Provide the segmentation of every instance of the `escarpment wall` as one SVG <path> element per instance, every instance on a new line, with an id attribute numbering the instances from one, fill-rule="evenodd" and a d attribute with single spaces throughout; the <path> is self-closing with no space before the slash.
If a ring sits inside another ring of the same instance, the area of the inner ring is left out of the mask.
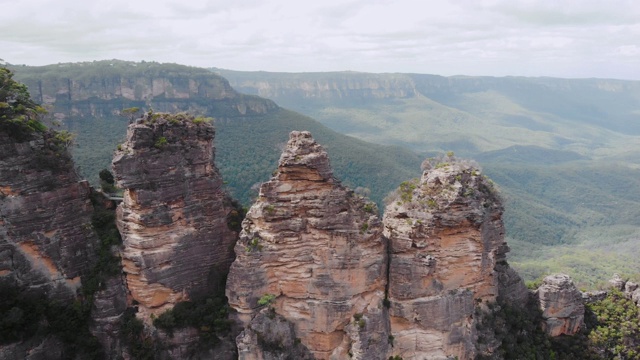
<path id="1" fill-rule="evenodd" d="M 256 355 L 246 349 L 256 348 L 260 344 L 251 344 L 255 331 L 261 327 L 258 313 L 261 308 L 268 307 L 291 324 L 300 343 L 317 359 L 346 359 L 349 353 L 360 359 L 371 359 L 387 352 L 388 344 L 386 316 L 383 303 L 386 280 L 386 248 L 382 236 L 382 225 L 375 213 L 375 205 L 365 201 L 343 186 L 333 177 L 326 151 L 316 143 L 308 132 L 292 132 L 279 162 L 278 170 L 272 179 L 262 185 L 258 198 L 247 214 L 238 243 L 235 248 L 237 258 L 232 265 L 227 282 L 227 295 L 240 323 L 248 328 L 238 339 L 238 345 L 246 350 L 240 352 L 241 359 L 250 359 Z M 368 336 L 365 344 L 359 344 L 355 333 L 373 331 L 377 332 Z M 349 350 L 358 346 L 357 354 Z M 266 301 L 269 294 L 273 300 Z"/>
<path id="2" fill-rule="evenodd" d="M 226 218 L 230 209 L 227 196 L 222 188 L 222 180 L 214 164 L 213 127 L 205 121 L 196 120 L 189 116 L 149 113 L 129 126 L 126 142 L 117 151 L 113 161 L 113 168 L 118 187 L 124 188 L 124 200 L 117 210 L 117 223 L 123 239 L 122 262 L 129 292 L 134 300 L 138 302 L 139 317 L 148 322 L 151 314 L 158 315 L 178 302 L 214 292 L 220 287 L 233 259 L 233 247 L 237 234 L 228 228 Z"/>
<path id="3" fill-rule="evenodd" d="M 32 98 L 41 103 L 48 106 L 53 117 L 64 122 L 74 119 L 90 117 L 107 118 L 119 115 L 122 108 L 135 107 L 147 107 L 152 101 L 154 110 L 168 112 L 188 111 L 196 113 L 216 112 L 216 118 L 247 116 L 266 113 L 278 107 L 271 101 L 239 93 L 230 86 L 227 80 L 204 69 L 174 64 L 138 63 L 114 60 L 87 63 L 61 64 L 38 67 L 15 67 L 16 77 L 28 86 Z"/>

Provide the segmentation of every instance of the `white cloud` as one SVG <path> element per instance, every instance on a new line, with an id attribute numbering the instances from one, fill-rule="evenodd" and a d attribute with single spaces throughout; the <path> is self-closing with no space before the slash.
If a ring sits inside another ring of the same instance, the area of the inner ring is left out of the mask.
<path id="1" fill-rule="evenodd" d="M 0 15 L 0 57 L 10 62 L 39 65 L 60 62 L 118 58 L 129 60 L 150 60 L 245 70 L 306 71 L 350 70 L 384 72 L 415 72 L 440 74 L 557 76 L 568 77 L 616 77 L 639 79 L 640 3 L 634 0 L 481 0 L 436 1 L 400 0 L 327 0 L 319 2 L 305 2 L 286 0 L 189 0 L 82 2 L 67 0 L 22 0 L 3 3 Z"/>

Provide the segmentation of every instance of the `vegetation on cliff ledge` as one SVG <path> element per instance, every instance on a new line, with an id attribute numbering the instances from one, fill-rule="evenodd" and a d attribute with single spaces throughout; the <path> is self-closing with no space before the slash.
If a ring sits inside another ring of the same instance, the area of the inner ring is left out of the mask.
<path id="1" fill-rule="evenodd" d="M 30 139 L 33 132 L 44 132 L 48 129 L 40 120 L 41 115 L 46 112 L 44 108 L 35 103 L 31 98 L 27 88 L 24 84 L 17 82 L 13 79 L 13 73 L 4 67 L 0 67 L 0 130 L 4 131 L 18 141 L 24 141 Z"/>
<path id="2" fill-rule="evenodd" d="M 542 314 L 535 299 L 531 298 L 528 304 L 523 308 L 511 306 L 499 300 L 497 304 L 490 304 L 488 313 L 477 309 L 476 314 L 480 319 L 477 326 L 478 334 L 478 345 L 481 350 L 485 347 L 491 347 L 491 340 L 493 336 L 500 344 L 498 351 L 500 358 L 517 360 L 526 359 L 600 360 L 611 359 L 640 359 L 640 309 L 620 291 L 612 289 L 604 299 L 587 304 L 585 310 L 585 329 L 572 336 L 562 335 L 556 338 L 548 337 L 542 329 Z M 477 359 L 488 359 L 494 357 L 480 354 Z"/>

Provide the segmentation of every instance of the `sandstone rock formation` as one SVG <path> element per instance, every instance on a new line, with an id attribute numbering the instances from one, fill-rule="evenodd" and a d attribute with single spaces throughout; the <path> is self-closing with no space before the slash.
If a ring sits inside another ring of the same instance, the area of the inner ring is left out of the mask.
<path id="1" fill-rule="evenodd" d="M 122 354 L 125 347 L 123 343 L 121 334 L 122 316 L 128 305 L 127 300 L 127 291 L 125 282 L 122 275 L 108 278 L 103 288 L 95 293 L 91 316 L 92 321 L 90 331 L 97 338 L 106 354 Z"/>
<path id="2" fill-rule="evenodd" d="M 129 126 L 126 142 L 120 146 L 113 161 L 113 169 L 118 186 L 124 189 L 124 200 L 117 210 L 117 220 L 124 244 L 122 261 L 128 288 L 133 299 L 139 303 L 139 317 L 148 322 L 151 314 L 157 315 L 170 308 L 177 302 L 212 292 L 222 281 L 233 259 L 233 246 L 237 235 L 227 227 L 226 217 L 230 208 L 225 204 L 226 196 L 222 188 L 222 181 L 214 164 L 213 144 L 214 128 L 204 120 L 181 114 L 174 115 L 150 113 Z"/>
<path id="3" fill-rule="evenodd" d="M 537 293 L 542 314 L 544 320 L 543 327 L 546 332 L 551 336 L 568 335 L 575 335 L 584 325 L 584 305 L 581 293 L 576 288 L 571 279 L 568 275 L 560 274 L 556 274 L 545 277 L 541 286 L 537 289 Z"/>
<path id="4" fill-rule="evenodd" d="M 29 299 L 40 299 L 40 307 L 55 302 L 66 304 L 76 299 L 83 281 L 94 265 L 98 239 L 91 226 L 92 205 L 89 199 L 90 187 L 86 181 L 81 181 L 76 174 L 66 146 L 53 131 L 35 131 L 27 136 L 19 138 L 0 127 L 0 290 L 3 308 L 14 301 L 10 294 L 19 294 Z M 0 359 L 38 359 L 61 358 L 65 356 L 66 346 L 57 335 L 50 335 L 29 333 L 20 342 L 8 343 L 7 338 L 0 339 Z M 9 312 L 13 312 L 13 317 L 3 312 L 3 335 L 8 334 L 13 321 L 25 321 L 35 314 L 23 315 L 29 305 L 16 304 Z"/>
<path id="5" fill-rule="evenodd" d="M 309 351 L 300 341 L 296 336 L 295 330 L 293 324 L 280 315 L 275 314 L 272 308 L 264 308 L 252 319 L 249 325 L 241 333 L 238 337 L 237 342 L 238 351 L 240 359 L 249 360 L 272 360 L 285 359 L 308 360 L 315 359 Z"/>
<path id="6" fill-rule="evenodd" d="M 619 274 L 615 274 L 609 281 L 611 288 L 622 292 L 626 298 L 632 300 L 636 305 L 640 307 L 640 285 L 634 282 L 623 279 Z M 609 293 L 606 291 L 599 292 L 602 293 L 601 297 L 604 298 Z M 590 293 L 584 294 L 583 293 L 583 297 L 592 297 Z"/>
<path id="7" fill-rule="evenodd" d="M 138 63 L 116 60 L 107 60 L 88 63 L 72 64 L 60 64 L 38 67 L 16 68 L 16 76 L 28 86 L 32 97 L 38 102 L 51 108 L 51 114 L 59 120 L 66 121 L 93 116 L 101 118 L 114 117 L 123 107 L 136 106 L 142 107 L 151 100 L 155 110 L 169 112 L 187 111 L 205 113 L 207 109 L 215 108 L 220 116 L 228 114 L 248 116 L 265 113 L 278 107 L 273 102 L 248 95 L 240 94 L 231 87 L 227 80 L 205 69 L 174 64 Z"/>
<path id="8" fill-rule="evenodd" d="M 507 265 L 505 255 L 508 250 L 504 238 L 504 228 L 501 216 L 504 209 L 490 182 L 483 177 L 474 165 L 449 156 L 439 160 L 427 161 L 423 164 L 424 172 L 421 178 L 405 182 L 389 200 L 384 216 L 385 234 L 390 243 L 389 288 L 391 335 L 394 339 L 393 354 L 408 358 L 444 359 L 450 357 L 472 359 L 476 353 L 474 308 L 480 304 L 494 301 L 502 295 L 505 300 L 522 304 L 526 298 L 527 292 L 523 282 Z"/>
<path id="9" fill-rule="evenodd" d="M 74 297 L 81 284 L 81 276 L 86 275 L 93 265 L 97 238 L 91 227 L 92 206 L 89 197 L 90 189 L 88 183 L 79 179 L 75 172 L 68 154 L 52 133 L 35 133 L 29 141 L 17 141 L 6 133 L 0 131 L 0 278 L 13 284 L 44 289 L 50 295 L 68 299 Z"/>
<path id="10" fill-rule="evenodd" d="M 370 359 L 386 355 L 388 346 L 386 310 L 383 306 L 386 278 L 386 248 L 382 236 L 382 225 L 377 216 L 374 204 L 368 203 L 345 188 L 333 177 L 327 154 L 313 139 L 309 133 L 293 131 L 280 159 L 278 170 L 272 179 L 261 186 L 259 197 L 247 214 L 239 240 L 235 248 L 237 258 L 232 265 L 227 282 L 227 294 L 230 304 L 237 312 L 238 320 L 246 327 L 254 327 L 252 320 L 266 301 L 280 315 L 293 325 L 295 335 L 316 359 L 347 359 L 350 352 L 355 359 Z M 242 349 L 252 342 L 250 332 L 255 330 L 245 330 L 245 334 L 237 339 L 242 360 L 255 358 Z M 359 335 L 375 328 L 375 334 Z"/>

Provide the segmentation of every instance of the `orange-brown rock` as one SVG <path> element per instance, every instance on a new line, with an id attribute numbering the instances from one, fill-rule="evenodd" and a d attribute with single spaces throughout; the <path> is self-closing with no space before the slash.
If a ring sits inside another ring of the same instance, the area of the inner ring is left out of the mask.
<path id="1" fill-rule="evenodd" d="M 206 121 L 182 114 L 170 115 L 150 112 L 129 126 L 126 142 L 120 146 L 113 161 L 113 168 L 117 184 L 124 189 L 123 203 L 117 208 L 117 223 L 123 239 L 122 262 L 126 277 L 128 289 L 133 299 L 139 303 L 139 316 L 148 321 L 150 314 L 158 314 L 170 308 L 177 302 L 214 291 L 226 273 L 233 258 L 233 250 L 236 234 L 227 227 L 226 218 L 229 208 L 225 205 L 226 195 L 222 188 L 222 180 L 214 164 L 213 127 Z"/>
<path id="2" fill-rule="evenodd" d="M 277 172 L 273 178 L 261 186 L 259 197 L 247 214 L 236 249 L 236 257 L 228 276 L 227 291 L 230 305 L 236 310 L 238 319 L 244 326 L 248 326 L 261 308 L 260 299 L 269 293 L 275 296 L 270 305 L 276 313 L 292 324 L 297 338 L 318 359 L 346 359 L 353 345 L 359 348 L 354 358 L 371 359 L 386 355 L 388 346 L 386 311 L 383 304 L 386 276 L 386 248 L 382 236 L 382 225 L 375 213 L 375 205 L 368 203 L 343 186 L 333 177 L 326 151 L 315 142 L 309 133 L 293 131 L 280 160 Z M 366 337 L 366 343 L 361 344 L 351 328 L 355 322 L 359 331 L 366 331 L 368 325 L 380 333 L 376 336 Z M 251 349 L 251 330 L 237 340 L 244 349 Z M 242 350 L 240 359 L 255 359 L 255 353 Z"/>
<path id="3" fill-rule="evenodd" d="M 540 307 L 542 311 L 543 325 L 544 330 L 551 336 L 570 335 L 574 335 L 584 327 L 584 305 L 581 292 L 577 289 L 569 276 L 564 274 L 556 274 L 547 276 L 543 280 L 543 284 L 537 289 L 537 293 Z"/>
<path id="4" fill-rule="evenodd" d="M 93 265 L 98 239 L 91 226 L 92 205 L 89 199 L 90 187 L 86 181 L 81 181 L 75 171 L 69 154 L 53 132 L 34 132 L 29 139 L 18 141 L 0 129 L 0 282 L 45 290 L 50 297 L 73 298 L 81 285 L 81 277 L 87 274 Z"/>
<path id="5" fill-rule="evenodd" d="M 504 238 L 504 228 L 501 216 L 503 208 L 491 184 L 473 164 L 449 156 L 436 161 L 425 161 L 422 179 L 404 182 L 390 199 L 384 215 L 385 234 L 390 242 L 389 290 L 391 333 L 394 339 L 393 355 L 399 355 L 406 359 L 444 359 L 452 357 L 471 360 L 476 354 L 474 308 L 481 303 L 494 302 L 500 294 L 512 301 L 523 302 L 527 295 L 523 282 L 506 264 L 505 255 L 508 250 Z"/>
<path id="6" fill-rule="evenodd" d="M 76 173 L 68 151 L 55 132 L 47 130 L 16 136 L 4 126 L 0 126 L 0 290 L 3 300 L 11 304 L 13 290 L 29 297 L 34 294 L 42 294 L 46 300 L 66 304 L 77 299 L 82 282 L 94 266 L 98 239 L 92 228 L 91 217 L 93 210 L 89 197 L 91 191 L 87 182 L 80 180 Z M 65 344 L 58 336 L 39 331 L 11 344 L 7 339 L 0 340 L 0 359 L 49 359 L 65 357 Z M 4 335 L 13 327 L 10 320 L 2 325 Z M 15 307 L 18 313 L 22 314 L 23 309 Z M 8 314 L 3 312 L 2 317 L 6 319 Z M 4 115 L 2 122 L 8 121 Z M 45 302 L 37 306 L 47 306 Z M 18 319 L 26 317 L 18 314 Z"/>

